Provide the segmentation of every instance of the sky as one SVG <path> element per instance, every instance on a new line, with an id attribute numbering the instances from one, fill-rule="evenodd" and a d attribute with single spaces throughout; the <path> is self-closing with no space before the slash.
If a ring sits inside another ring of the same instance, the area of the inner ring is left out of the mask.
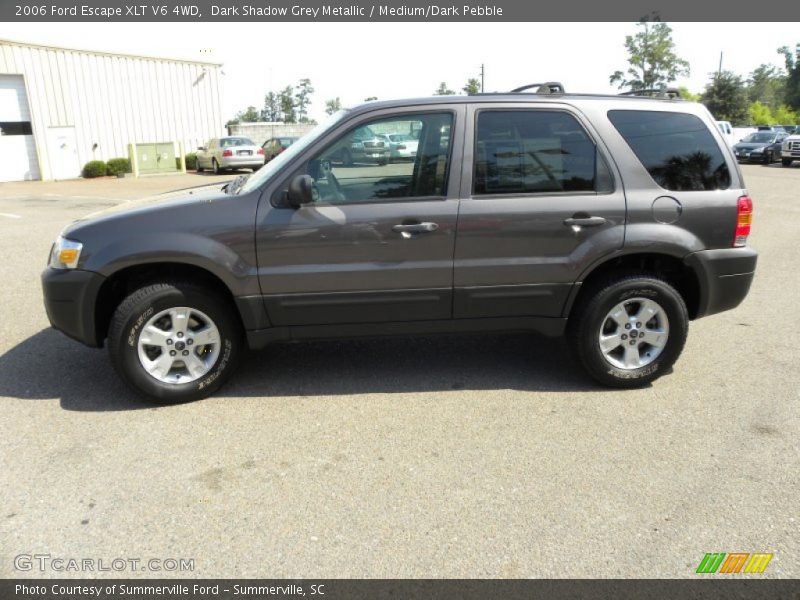
<path id="1" fill-rule="evenodd" d="M 339 96 L 344 107 L 358 104 L 371 95 L 384 99 L 431 95 L 442 80 L 458 92 L 470 77 L 479 77 L 481 64 L 485 67 L 485 91 L 505 91 L 533 82 L 560 81 L 568 92 L 615 93 L 608 80 L 612 72 L 628 68 L 624 37 L 637 31 L 635 23 L 203 23 L 0 23 L 0 38 L 73 48 L 218 62 L 223 63 L 223 115 L 226 119 L 250 105 L 262 108 L 264 95 L 309 77 L 314 88 L 310 117 L 324 119 L 325 100 Z M 793 48 L 800 40 L 799 23 L 672 23 L 676 54 L 690 62 L 691 74 L 675 82 L 700 93 L 723 57 L 723 68 L 745 76 L 762 63 L 783 66 L 783 57 L 776 52 L 781 45 Z"/>

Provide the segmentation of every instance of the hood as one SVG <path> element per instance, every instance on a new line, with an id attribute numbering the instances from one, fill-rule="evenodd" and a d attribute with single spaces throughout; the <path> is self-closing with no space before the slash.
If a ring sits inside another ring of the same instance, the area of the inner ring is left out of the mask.
<path id="1" fill-rule="evenodd" d="M 231 197 L 222 190 L 224 183 L 217 183 L 179 190 L 166 193 L 123 202 L 115 206 L 91 213 L 74 221 L 65 231 L 69 231 L 85 224 L 98 222 L 122 216 L 158 211 L 168 208 L 173 208 L 177 206 L 224 200 Z"/>
<path id="2" fill-rule="evenodd" d="M 732 147 L 736 150 L 752 150 L 765 147 L 770 145 L 774 142 L 750 142 L 746 143 L 738 143 Z"/>

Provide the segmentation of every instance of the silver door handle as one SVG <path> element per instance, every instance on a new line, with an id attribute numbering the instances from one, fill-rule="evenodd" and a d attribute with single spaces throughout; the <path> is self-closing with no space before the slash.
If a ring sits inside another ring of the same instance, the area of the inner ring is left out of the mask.
<path id="1" fill-rule="evenodd" d="M 606 219 L 602 217 L 593 216 L 591 217 L 566 218 L 563 222 L 564 225 L 569 226 L 588 227 L 604 225 L 606 223 Z"/>
<path id="2" fill-rule="evenodd" d="M 399 233 L 406 234 L 434 232 L 438 229 L 438 224 L 431 222 L 421 222 L 423 223 L 405 224 L 397 224 L 392 227 L 392 231 Z"/>

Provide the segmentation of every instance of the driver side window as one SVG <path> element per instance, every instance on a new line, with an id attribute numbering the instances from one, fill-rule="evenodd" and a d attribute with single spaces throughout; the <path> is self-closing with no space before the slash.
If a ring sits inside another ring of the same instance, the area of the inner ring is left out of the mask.
<path id="1" fill-rule="evenodd" d="M 316 204 L 339 204 L 368 203 L 425 197 L 445 197 L 453 116 L 448 112 L 435 113 L 411 114 L 371 121 L 349 130 L 308 162 L 305 171 L 314 181 Z"/>

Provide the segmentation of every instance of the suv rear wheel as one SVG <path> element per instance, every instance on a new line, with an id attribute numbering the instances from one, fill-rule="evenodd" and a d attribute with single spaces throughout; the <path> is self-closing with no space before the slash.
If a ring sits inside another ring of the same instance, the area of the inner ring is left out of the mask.
<path id="1" fill-rule="evenodd" d="M 570 343 L 578 360 L 595 380 L 605 385 L 622 388 L 644 387 L 670 369 L 682 351 L 688 331 L 688 313 L 682 297 L 669 283 L 650 275 L 628 275 L 609 279 L 591 288 L 575 310 L 569 324 Z"/>
<path id="2" fill-rule="evenodd" d="M 182 402 L 206 397 L 216 391 L 235 369 L 242 349 L 241 327 L 228 302 L 213 292 L 189 282 L 155 283 L 138 289 L 124 300 L 115 311 L 109 330 L 109 350 L 112 363 L 122 378 L 136 390 L 162 402 Z"/>

